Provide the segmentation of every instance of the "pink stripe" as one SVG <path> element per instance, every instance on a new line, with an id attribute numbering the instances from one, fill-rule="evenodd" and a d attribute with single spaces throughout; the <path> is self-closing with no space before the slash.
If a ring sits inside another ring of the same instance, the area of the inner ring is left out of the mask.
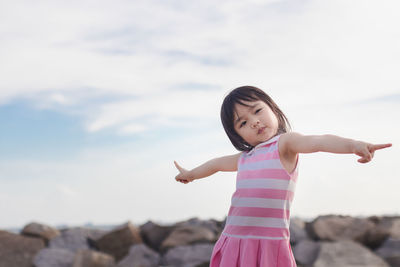
<path id="1" fill-rule="evenodd" d="M 294 197 L 294 193 L 290 191 L 286 190 L 274 189 L 252 188 L 243 188 L 241 189 L 237 189 L 233 195 L 233 197 L 252 197 L 257 198 L 274 199 L 278 199 L 292 201 Z"/>
<path id="2" fill-rule="evenodd" d="M 290 180 L 290 177 L 285 169 L 262 169 L 260 170 L 247 170 L 238 172 L 237 176 L 237 180 L 249 179 L 262 178 L 269 178 L 286 180 Z"/>
<path id="3" fill-rule="evenodd" d="M 285 228 L 260 227 L 250 226 L 244 226 L 226 225 L 224 232 L 228 234 L 237 235 L 250 235 L 266 237 L 289 237 L 289 229 Z"/>
<path id="4" fill-rule="evenodd" d="M 279 159 L 279 153 L 278 149 L 275 150 L 271 152 L 263 153 L 261 153 L 249 156 L 249 158 L 248 158 L 245 156 L 246 154 L 243 155 L 240 160 L 240 164 L 251 163 L 265 160 L 274 159 Z M 254 153 L 256 153 L 255 151 Z"/>
<path id="5" fill-rule="evenodd" d="M 240 216 L 261 217 L 278 218 L 289 219 L 290 217 L 290 210 L 279 209 L 273 208 L 269 208 L 247 207 L 235 207 L 231 206 L 228 215 L 231 216 Z"/>

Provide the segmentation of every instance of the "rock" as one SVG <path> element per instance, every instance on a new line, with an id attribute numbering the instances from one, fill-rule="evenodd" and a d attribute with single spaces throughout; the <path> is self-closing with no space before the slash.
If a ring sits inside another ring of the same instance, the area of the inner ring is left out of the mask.
<path id="1" fill-rule="evenodd" d="M 388 229 L 389 233 L 389 234 L 392 238 L 399 239 L 400 239 L 400 218 L 399 216 L 393 217 L 385 217 L 387 216 L 383 217 L 382 218 L 378 224 L 382 228 Z"/>
<path id="2" fill-rule="evenodd" d="M 31 267 L 34 257 L 39 251 L 45 247 L 43 239 L 24 236 L 3 231 L 0 230 L 0 267 Z"/>
<path id="3" fill-rule="evenodd" d="M 65 249 L 51 248 L 47 248 L 40 250 L 40 251 L 35 257 L 33 262 L 35 267 L 71 267 L 74 261 L 75 253 Z"/>
<path id="4" fill-rule="evenodd" d="M 204 242 L 208 242 L 215 243 L 216 241 L 216 235 L 210 229 L 199 226 L 181 226 L 174 229 L 171 233 L 163 242 L 160 250 L 164 252 L 170 248 L 180 246 L 188 245 L 196 243 Z"/>
<path id="5" fill-rule="evenodd" d="M 376 225 L 373 228 L 369 229 L 362 243 L 366 246 L 372 249 L 375 249 L 381 246 L 382 244 L 390 235 L 391 220 L 386 219 L 388 218 L 376 217 L 378 216 L 374 216 L 372 217 L 367 218 Z"/>
<path id="6" fill-rule="evenodd" d="M 101 230 L 78 227 L 77 228 L 73 228 L 61 231 L 60 235 L 50 240 L 49 245 L 50 248 L 56 248 L 67 249 L 73 252 L 76 252 L 81 249 L 90 249 L 89 242 L 88 244 L 88 239 L 95 239 L 107 233 L 107 231 Z"/>
<path id="7" fill-rule="evenodd" d="M 159 265 L 160 259 L 160 255 L 156 252 L 151 249 L 144 244 L 137 244 L 139 245 L 134 245 L 130 248 L 129 253 L 125 258 L 118 263 L 118 267 L 158 267 Z"/>
<path id="8" fill-rule="evenodd" d="M 371 267 L 389 267 L 389 265 L 381 258 L 373 253 L 372 251 L 356 242 L 349 240 L 344 240 L 336 242 L 321 242 L 320 251 L 316 261 L 314 263 L 313 267 L 352 267 L 356 266 Z"/>
<path id="9" fill-rule="evenodd" d="M 45 242 L 46 246 L 50 240 L 55 237 L 59 235 L 60 235 L 60 231 L 50 226 L 34 222 L 32 222 L 24 227 L 20 234 L 24 235 L 29 236 L 42 238 Z"/>
<path id="10" fill-rule="evenodd" d="M 294 256 L 296 260 L 297 263 L 304 265 L 312 265 L 316 259 L 319 253 L 320 247 L 320 243 L 305 239 L 301 241 L 293 248 L 293 250 Z"/>
<path id="11" fill-rule="evenodd" d="M 113 256 L 117 262 L 124 258 L 128 254 L 129 250 L 132 245 L 142 243 L 142 239 L 140 235 L 140 230 L 130 222 L 128 222 L 114 229 L 102 236 L 98 239 L 94 241 L 96 248 L 103 252 L 104 252 Z"/>
<path id="12" fill-rule="evenodd" d="M 383 258 L 393 267 L 400 267 L 400 239 L 396 239 L 389 237 L 383 244 L 379 249 L 375 251 L 377 255 L 378 255 Z"/>
<path id="13" fill-rule="evenodd" d="M 162 264 L 164 265 L 178 267 L 195 267 L 203 265 L 208 266 L 212 253 L 214 245 L 212 244 L 197 244 L 190 246 L 180 246 L 172 248 L 163 256 L 162 260 Z"/>
<path id="14" fill-rule="evenodd" d="M 320 216 L 311 222 L 306 224 L 306 229 L 309 235 L 313 238 L 317 240 L 333 241 L 346 240 L 351 240 L 359 242 L 363 242 L 368 234 L 375 226 L 373 222 L 367 219 L 354 218 L 349 216 L 342 216 L 329 215 L 325 216 Z"/>
<path id="15" fill-rule="evenodd" d="M 140 233 L 144 243 L 154 250 L 159 251 L 162 243 L 171 232 L 174 228 L 173 226 L 161 226 L 150 221 L 145 224 L 141 226 L 140 227 Z"/>
<path id="16" fill-rule="evenodd" d="M 206 228 L 212 231 L 216 235 L 221 232 L 222 232 L 223 228 L 222 227 L 222 223 L 218 221 L 213 219 L 207 220 L 201 220 L 197 218 L 192 218 L 188 220 L 183 222 L 177 223 L 175 226 L 179 227 L 184 226 L 198 226 Z"/>
<path id="17" fill-rule="evenodd" d="M 116 267 L 115 261 L 113 257 L 104 253 L 88 250 L 79 250 L 76 255 L 74 261 L 73 266 L 71 267 Z"/>
<path id="18" fill-rule="evenodd" d="M 308 239 L 307 233 L 305 229 L 305 222 L 302 220 L 298 218 L 292 218 L 290 221 L 289 232 L 290 230 L 290 243 L 292 244 L 296 244 L 303 240 Z"/>

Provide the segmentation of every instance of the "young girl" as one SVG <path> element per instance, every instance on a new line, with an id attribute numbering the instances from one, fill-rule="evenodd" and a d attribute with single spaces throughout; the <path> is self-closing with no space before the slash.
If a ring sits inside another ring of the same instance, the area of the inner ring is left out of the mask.
<path id="1" fill-rule="evenodd" d="M 221 110 L 221 118 L 224 129 L 233 145 L 241 152 L 236 154 L 213 159 L 189 171 L 181 167 L 178 163 L 174 162 L 176 167 L 179 171 L 176 180 L 185 184 L 201 178 L 209 176 L 219 171 L 237 171 L 236 190 L 232 197 L 231 204 L 225 227 L 214 247 L 209 267 L 290 267 L 297 266 L 290 245 L 289 223 L 290 219 L 290 208 L 294 195 L 298 173 L 299 153 L 327 152 L 336 153 L 353 153 L 359 156 L 358 162 L 367 163 L 372 159 L 376 150 L 390 147 L 392 144 L 372 144 L 331 135 L 314 135 L 306 136 L 290 131 L 290 125 L 285 115 L 270 97 L 260 89 L 250 86 L 244 86 L 231 91 L 224 99 Z"/>

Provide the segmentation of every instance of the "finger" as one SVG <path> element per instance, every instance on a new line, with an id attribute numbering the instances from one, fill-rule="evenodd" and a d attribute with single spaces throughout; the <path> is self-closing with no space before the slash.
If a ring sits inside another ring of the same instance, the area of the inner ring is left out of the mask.
<path id="1" fill-rule="evenodd" d="M 372 145 L 372 149 L 371 150 L 373 151 L 386 148 L 390 147 L 393 145 L 390 143 L 386 143 L 388 144 L 382 144 Z"/>
<path id="2" fill-rule="evenodd" d="M 182 168 L 175 160 L 174 163 L 177 169 L 181 172 L 182 172 Z"/>
<path id="3" fill-rule="evenodd" d="M 358 161 L 361 163 L 365 163 L 371 161 L 372 159 L 372 154 L 367 152 L 359 156 L 361 157 Z"/>

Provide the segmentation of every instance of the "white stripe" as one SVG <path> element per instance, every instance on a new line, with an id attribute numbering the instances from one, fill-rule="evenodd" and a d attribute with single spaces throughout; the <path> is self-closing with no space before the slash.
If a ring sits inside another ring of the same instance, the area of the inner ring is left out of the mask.
<path id="1" fill-rule="evenodd" d="M 238 171 L 252 170 L 271 169 L 283 169 L 283 168 L 279 159 L 269 159 L 271 160 L 266 160 L 248 163 L 240 164 L 239 167 Z"/>
<path id="2" fill-rule="evenodd" d="M 272 179 L 268 179 L 267 178 L 263 179 L 250 179 L 238 180 L 236 184 L 236 188 L 238 189 L 245 188 L 254 188 L 273 189 L 286 190 L 290 191 L 295 192 L 296 183 L 291 180 Z"/>
<path id="3" fill-rule="evenodd" d="M 287 239 L 290 237 L 271 237 L 259 236 L 245 235 L 247 236 L 240 235 L 236 235 L 228 234 L 223 232 L 222 234 L 230 237 L 244 238 L 247 239 L 269 239 L 278 240 Z"/>
<path id="4" fill-rule="evenodd" d="M 280 218 L 258 217 L 236 216 L 228 216 L 226 221 L 226 225 L 247 226 L 264 227 L 285 228 L 289 228 L 289 223 L 287 220 Z"/>
<path id="5" fill-rule="evenodd" d="M 233 197 L 232 200 L 232 206 L 237 207 L 252 207 L 269 208 L 273 208 L 290 210 L 290 205 L 291 205 L 290 201 L 278 199 L 257 198 L 237 198 Z"/>

